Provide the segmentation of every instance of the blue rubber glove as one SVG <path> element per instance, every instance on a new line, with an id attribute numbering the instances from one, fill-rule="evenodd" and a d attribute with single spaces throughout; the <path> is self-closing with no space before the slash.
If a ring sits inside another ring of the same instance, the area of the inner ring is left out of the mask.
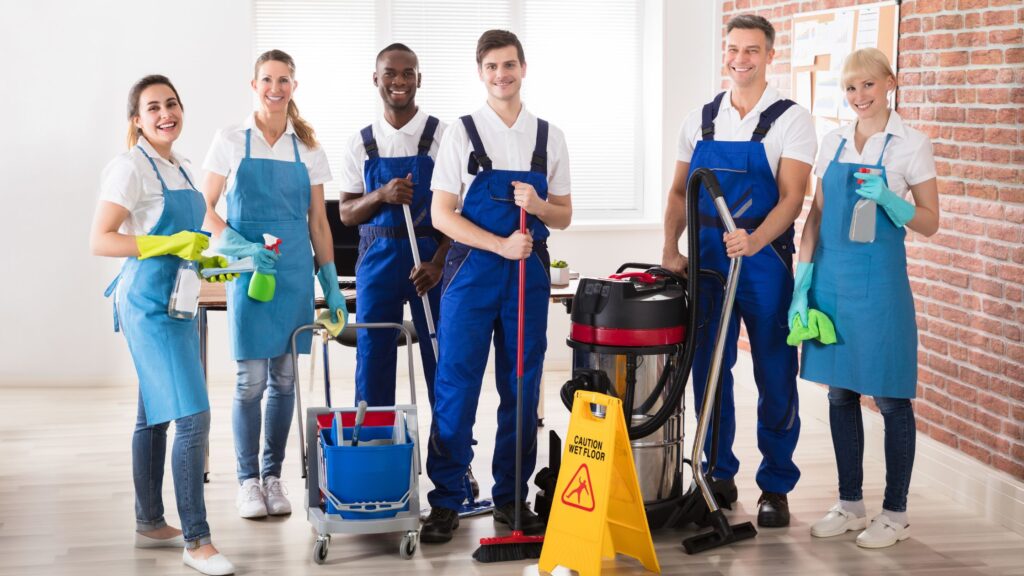
<path id="1" fill-rule="evenodd" d="M 335 265 L 333 261 L 322 265 L 317 273 L 317 277 L 320 283 L 327 304 L 330 310 L 330 318 L 340 321 L 343 325 L 347 323 L 348 317 L 347 303 L 339 288 L 338 277 Z"/>
<path id="2" fill-rule="evenodd" d="M 790 306 L 787 314 L 788 324 L 791 329 L 798 316 L 803 326 L 808 326 L 808 301 L 807 296 L 811 283 L 814 265 L 813 263 L 800 261 L 797 265 L 797 269 L 794 284 L 794 289 Z"/>
<path id="3" fill-rule="evenodd" d="M 254 266 L 257 271 L 264 274 L 272 275 L 276 274 L 275 264 L 279 257 L 279 253 L 266 249 L 261 243 L 248 241 L 241 234 L 229 227 L 225 227 L 220 236 L 217 251 L 223 254 L 239 258 L 252 257 Z"/>
<path id="4" fill-rule="evenodd" d="M 891 191 L 882 176 L 868 173 L 855 173 L 852 177 L 861 184 L 855 191 L 860 196 L 874 201 L 881 206 L 888 216 L 897 227 L 902 227 L 914 217 L 915 209 L 914 205 Z"/>

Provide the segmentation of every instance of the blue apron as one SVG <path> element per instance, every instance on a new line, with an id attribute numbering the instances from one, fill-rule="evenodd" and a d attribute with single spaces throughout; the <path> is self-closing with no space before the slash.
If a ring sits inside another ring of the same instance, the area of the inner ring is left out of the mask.
<path id="1" fill-rule="evenodd" d="M 915 398 L 917 379 L 917 332 L 914 303 L 907 271 L 904 228 L 894 225 L 881 208 L 876 206 L 876 233 L 874 243 L 850 242 L 848 235 L 854 205 L 861 197 L 855 193 L 856 184 L 852 175 L 862 167 L 882 169 L 885 179 L 884 152 L 892 136 L 888 134 L 877 164 L 842 163 L 839 159 L 847 140 L 842 140 L 822 180 L 824 205 L 818 241 L 814 255 L 815 264 L 808 305 L 819 310 L 831 318 L 836 329 L 837 343 L 827 346 L 814 341 L 804 343 L 801 376 L 805 379 L 877 397 Z"/>
<path id="2" fill-rule="evenodd" d="M 186 320 L 173 318 L 168 315 L 168 305 L 181 259 L 173 255 L 163 255 L 140 260 L 133 256 L 125 261 L 119 274 L 105 291 L 105 297 L 114 294 L 114 328 L 124 333 L 138 374 L 140 390 L 148 425 L 155 425 L 209 410 L 209 403 L 200 359 L 199 338 L 196 319 Z M 198 230 L 202 225 L 205 213 L 205 202 L 182 167 L 178 167 L 191 188 L 169 190 L 153 159 L 138 145 L 138 150 L 148 159 L 161 184 L 164 206 L 160 218 L 147 235 L 170 235 L 185 230 Z"/>
<path id="3" fill-rule="evenodd" d="M 403 305 L 408 300 L 419 341 L 420 354 L 426 379 L 429 400 L 433 406 L 433 386 L 436 369 L 436 361 L 422 302 L 408 276 L 414 265 L 402 205 L 383 204 L 369 221 L 360 226 L 359 258 L 357 262 L 357 321 L 361 323 L 378 322 L 402 323 Z M 437 233 L 432 226 L 430 212 L 432 195 L 430 185 L 434 164 L 429 152 L 439 120 L 429 116 L 415 156 L 381 158 L 370 125 L 364 128 L 361 133 L 367 156 L 364 166 L 364 179 L 366 192 L 380 188 L 394 178 L 404 178 L 411 173 L 414 186 L 413 200 L 410 206 L 421 262 L 430 262 L 438 247 Z M 365 400 L 372 406 L 394 406 L 397 358 L 397 331 L 358 329 L 357 334 L 356 401 Z M 440 285 L 428 291 L 433 318 L 439 318 Z"/>
<path id="4" fill-rule="evenodd" d="M 435 388 L 435 406 L 428 451 L 427 472 L 436 487 L 427 495 L 431 506 L 458 509 L 465 497 L 463 478 L 473 457 L 472 431 L 492 336 L 494 341 L 496 386 L 499 394 L 498 429 L 492 463 L 494 482 L 492 498 L 497 507 L 513 501 L 514 487 L 518 297 L 518 261 L 506 259 L 497 254 L 453 242 L 446 259 L 442 288 L 441 317 L 438 329 L 439 359 Z M 473 145 L 468 170 L 477 175 L 464 198 L 461 215 L 477 226 L 504 238 L 519 229 L 520 208 L 514 204 L 512 181 L 531 183 L 541 199 L 547 199 L 547 122 L 538 119 L 537 141 L 529 171 L 494 170 L 471 116 L 460 118 Z M 547 240 L 548 229 L 536 216 L 528 215 L 528 227 L 534 238 L 534 251 L 526 260 L 524 370 L 522 430 L 523 439 L 521 494 L 528 494 L 526 485 L 535 468 L 538 393 L 546 342 L 549 289 Z"/>
<path id="5" fill-rule="evenodd" d="M 300 157 L 296 135 L 292 134 L 295 162 L 270 159 L 252 158 L 250 154 L 251 128 L 246 133 L 246 150 L 236 172 L 234 186 L 227 193 L 227 224 L 249 241 L 263 243 L 263 233 L 269 233 L 281 239 L 280 257 L 276 264 L 276 286 L 274 298 L 268 302 L 259 302 L 248 297 L 247 292 L 252 273 L 243 274 L 227 286 L 227 306 L 235 360 L 274 358 L 290 351 L 290 336 L 299 326 L 311 323 L 314 317 L 313 259 L 307 219 L 311 190 L 308 172 Z M 308 354 L 311 346 L 311 332 L 306 331 L 297 339 L 298 353 Z"/>
<path id="6" fill-rule="evenodd" d="M 757 432 L 758 446 L 764 456 L 756 474 L 757 484 L 766 492 L 789 493 L 801 474 L 792 459 L 800 429 L 796 383 L 797 369 L 797 350 L 787 345 L 788 326 L 785 318 L 793 288 L 792 263 L 794 229 L 790 228 L 755 255 L 744 258 L 722 360 L 722 400 L 718 454 L 714 477 L 726 479 L 735 476 L 740 464 L 733 450 L 736 426 L 732 369 L 735 363 L 740 319 L 746 328 L 751 347 L 755 382 L 759 392 Z M 779 196 L 776 179 L 769 165 L 762 140 L 777 119 L 795 103 L 782 99 L 763 110 L 750 141 L 714 141 L 714 122 L 725 92 L 702 109 L 702 140 L 698 141 L 690 165 L 690 174 L 700 166 L 712 169 L 720 182 L 722 191 L 738 228 L 754 231 L 777 204 Z M 696 405 L 701 407 L 723 300 L 722 283 L 701 277 L 699 310 L 701 322 L 697 330 L 698 341 L 693 364 L 693 385 Z M 698 205 L 700 228 L 700 266 L 727 275 L 729 263 L 722 237 L 725 230 L 709 194 L 702 185 Z M 705 447 L 706 457 L 710 452 L 710 438 Z"/>

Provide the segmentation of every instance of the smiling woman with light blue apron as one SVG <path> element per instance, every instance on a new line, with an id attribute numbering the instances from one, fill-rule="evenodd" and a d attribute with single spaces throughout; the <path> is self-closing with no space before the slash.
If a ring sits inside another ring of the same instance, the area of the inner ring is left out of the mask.
<path id="1" fill-rule="evenodd" d="M 914 458 L 916 429 L 911 399 L 915 397 L 917 378 L 917 333 L 914 303 L 907 271 L 904 227 L 931 236 L 938 228 L 938 207 L 935 165 L 929 140 L 923 134 L 904 125 L 898 114 L 888 108 L 887 93 L 895 88 L 895 78 L 885 56 L 875 48 L 853 52 L 844 64 L 843 79 L 847 100 L 859 119 L 855 124 L 837 129 L 824 138 L 817 163 L 818 189 L 804 228 L 793 300 L 789 313 L 791 324 L 808 322 L 809 310 L 825 314 L 835 327 L 835 344 L 812 339 L 804 341 L 801 375 L 805 379 L 829 385 L 830 423 L 839 476 L 839 502 L 810 528 L 814 537 L 829 537 L 863 529 L 856 541 L 860 547 L 882 548 L 910 537 L 907 499 Z M 861 414 L 861 395 L 872 395 L 885 421 L 886 486 L 882 512 L 868 524 L 862 492 L 864 436 Z"/>
<path id="2" fill-rule="evenodd" d="M 291 96 L 297 85 L 292 58 L 274 49 L 258 57 L 252 84 L 261 106 L 240 125 L 219 131 L 203 164 L 208 173 L 202 188 L 207 202 L 206 224 L 217 235 L 216 250 L 233 257 L 253 257 L 257 274 L 273 276 L 276 284 L 271 298 L 257 297 L 250 288 L 255 273 L 245 273 L 226 291 L 229 326 L 238 375 L 232 411 L 239 489 L 235 504 L 243 518 L 290 514 L 291 508 L 280 479 L 294 403 L 294 376 L 291 359 L 291 334 L 296 328 L 314 321 L 314 252 L 321 269 L 318 273 L 332 317 L 347 316 L 333 261 L 333 243 L 324 208 L 323 183 L 331 179 L 326 157 L 316 140 L 312 128 L 302 119 Z M 297 353 L 310 353 L 311 333 L 307 331 L 297 340 Z M 227 221 L 221 220 L 213 209 L 226 189 Z M 277 253 L 265 247 L 265 233 L 280 240 Z M 265 391 L 267 395 L 266 414 L 260 414 Z M 261 428 L 264 438 L 261 463 L 260 458 Z"/>
<path id="3" fill-rule="evenodd" d="M 139 377 L 139 397 L 136 426 L 132 441 L 132 459 L 136 501 L 136 548 L 183 548 L 183 562 L 205 574 L 231 574 L 235 568 L 212 546 L 203 493 L 204 459 L 210 421 L 209 405 L 200 361 L 198 332 L 195 318 L 185 319 L 169 316 L 169 302 L 182 261 L 196 260 L 199 268 L 227 265 L 223 258 L 201 256 L 209 241 L 199 232 L 206 206 L 181 160 L 170 148 L 181 132 L 183 109 L 177 93 L 166 76 L 147 76 L 135 84 L 129 94 L 129 151 L 112 160 L 103 173 L 100 199 L 91 234 L 92 251 L 98 255 L 127 257 L 120 272 L 105 293 L 114 296 L 114 328 L 124 334 Z M 182 532 L 165 524 L 162 495 L 167 429 L 172 419 L 176 424 L 171 466 Z"/>

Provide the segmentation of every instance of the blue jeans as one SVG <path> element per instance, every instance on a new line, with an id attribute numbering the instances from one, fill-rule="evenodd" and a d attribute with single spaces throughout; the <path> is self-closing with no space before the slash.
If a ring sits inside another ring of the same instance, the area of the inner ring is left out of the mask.
<path id="1" fill-rule="evenodd" d="M 910 481 L 915 454 L 916 432 L 915 419 L 910 398 L 873 397 L 883 417 L 885 430 L 884 442 L 886 469 L 886 486 L 884 495 L 883 509 L 895 512 L 905 512 Z M 860 401 L 861 394 L 842 388 L 830 387 L 828 394 L 831 432 L 838 470 L 840 500 L 857 501 L 862 500 L 864 435 Z"/>
<path id="2" fill-rule="evenodd" d="M 175 420 L 175 434 L 172 452 L 172 469 L 177 507 L 185 540 L 194 546 L 210 543 L 210 529 L 207 522 L 204 495 L 204 464 L 206 445 L 210 427 L 210 412 L 208 410 Z M 162 496 L 162 485 L 165 462 L 167 433 L 169 422 L 148 426 L 144 405 L 140 394 L 138 403 L 137 420 L 132 441 L 132 455 L 137 531 L 144 532 L 158 529 L 166 525 Z"/>
<path id="3" fill-rule="evenodd" d="M 295 381 L 291 355 L 287 353 L 271 359 L 238 360 L 237 382 L 232 410 L 233 426 L 237 464 L 237 475 L 239 483 L 251 478 L 280 477 L 294 406 L 294 385 Z M 261 403 L 269 384 L 270 391 L 267 395 L 266 412 L 263 423 L 264 439 L 262 469 L 259 464 L 259 444 L 261 428 Z"/>

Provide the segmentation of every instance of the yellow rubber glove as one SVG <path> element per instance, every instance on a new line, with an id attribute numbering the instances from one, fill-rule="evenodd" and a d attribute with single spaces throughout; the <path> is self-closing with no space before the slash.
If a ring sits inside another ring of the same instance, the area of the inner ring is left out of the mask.
<path id="1" fill-rule="evenodd" d="M 153 235 L 137 236 L 136 240 L 140 260 L 156 256 L 167 255 L 174 255 L 187 260 L 198 260 L 202 252 L 209 247 L 209 238 L 202 233 L 186 231 L 182 231 L 169 236 Z"/>
<path id="2" fill-rule="evenodd" d="M 207 268 L 224 268 L 228 266 L 228 262 L 226 258 L 222 256 L 216 256 L 208 257 L 202 256 L 198 259 L 200 267 L 200 271 Z M 220 283 L 232 281 L 240 276 L 236 273 L 226 273 L 203 278 L 205 281 L 213 283 Z"/>

